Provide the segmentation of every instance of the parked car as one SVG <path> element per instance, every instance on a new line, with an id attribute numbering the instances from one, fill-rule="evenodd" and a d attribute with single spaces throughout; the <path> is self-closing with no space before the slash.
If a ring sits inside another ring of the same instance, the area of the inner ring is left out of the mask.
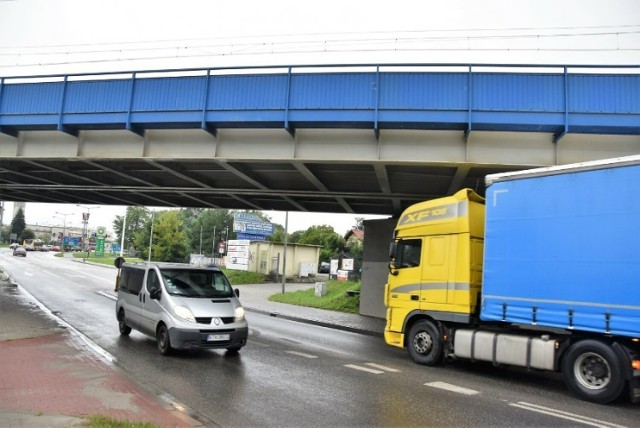
<path id="1" fill-rule="evenodd" d="M 318 273 L 329 273 L 330 271 L 330 263 L 326 262 L 321 262 L 318 271 Z"/>
<path id="2" fill-rule="evenodd" d="M 50 248 L 50 252 L 51 251 L 59 252 L 60 251 L 60 247 L 56 245 L 52 245 Z"/>
<path id="3" fill-rule="evenodd" d="M 13 256 L 19 256 L 26 257 L 27 253 L 26 249 L 25 248 L 21 246 L 18 246 L 14 248 L 13 252 Z"/>
<path id="4" fill-rule="evenodd" d="M 16 242 L 17 243 L 14 243 L 10 244 L 9 248 L 12 250 L 13 250 L 19 246 L 20 246 L 20 244 Z"/>

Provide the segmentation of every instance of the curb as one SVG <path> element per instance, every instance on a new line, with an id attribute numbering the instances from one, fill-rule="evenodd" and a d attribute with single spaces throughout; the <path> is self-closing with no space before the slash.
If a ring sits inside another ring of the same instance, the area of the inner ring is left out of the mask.
<path id="1" fill-rule="evenodd" d="M 245 310 L 273 317 L 285 319 L 291 321 L 297 322 L 329 328 L 344 331 L 377 337 L 384 337 L 384 334 L 379 332 L 354 327 L 339 325 L 322 321 L 288 315 L 282 313 L 263 310 L 244 306 Z"/>

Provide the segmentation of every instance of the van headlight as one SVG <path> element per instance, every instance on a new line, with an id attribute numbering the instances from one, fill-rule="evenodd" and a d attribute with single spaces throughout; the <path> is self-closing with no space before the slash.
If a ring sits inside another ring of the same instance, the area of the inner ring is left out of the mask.
<path id="1" fill-rule="evenodd" d="M 235 316 L 234 322 L 240 322 L 244 320 L 245 318 L 245 310 L 243 309 L 244 308 L 240 306 L 236 308 L 235 309 L 234 317 Z"/>
<path id="2" fill-rule="evenodd" d="M 187 307 L 183 306 L 175 306 L 174 311 L 175 315 L 184 320 L 191 322 L 196 322 L 194 315 L 192 313 Z"/>

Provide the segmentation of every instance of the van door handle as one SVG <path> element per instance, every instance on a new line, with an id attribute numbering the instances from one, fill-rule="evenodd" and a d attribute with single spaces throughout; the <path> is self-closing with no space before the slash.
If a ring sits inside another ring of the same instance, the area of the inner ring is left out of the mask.
<path id="1" fill-rule="evenodd" d="M 417 295 L 411 295 L 411 300 L 417 300 L 415 301 L 419 300 L 419 296 Z"/>

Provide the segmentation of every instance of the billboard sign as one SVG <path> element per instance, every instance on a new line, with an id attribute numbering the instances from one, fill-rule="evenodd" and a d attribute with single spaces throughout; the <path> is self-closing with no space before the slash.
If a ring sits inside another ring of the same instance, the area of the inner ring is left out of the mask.
<path id="1" fill-rule="evenodd" d="M 235 213 L 234 218 L 233 231 L 245 234 L 268 236 L 272 235 L 274 230 L 274 226 L 272 223 L 266 222 L 256 215 L 249 213 Z"/>

